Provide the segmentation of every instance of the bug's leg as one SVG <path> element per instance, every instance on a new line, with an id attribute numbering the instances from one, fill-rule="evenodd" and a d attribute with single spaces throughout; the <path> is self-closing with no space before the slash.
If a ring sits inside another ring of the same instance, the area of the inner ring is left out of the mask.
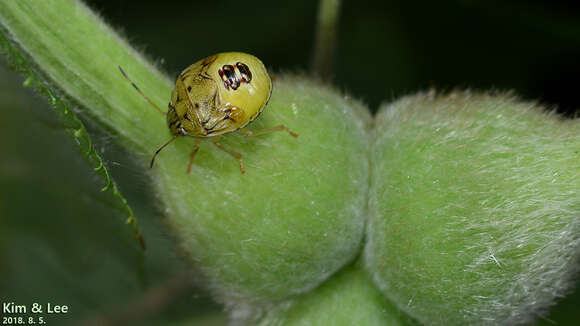
<path id="1" fill-rule="evenodd" d="M 213 144 L 221 150 L 229 154 L 235 158 L 239 161 L 241 173 L 244 174 L 245 170 L 242 156 L 241 154 L 223 147 L 219 141 L 219 137 L 213 137 Z"/>
<path id="2" fill-rule="evenodd" d="M 189 174 L 191 172 L 191 168 L 196 154 L 198 151 L 200 147 L 200 138 L 195 138 L 195 142 L 193 150 L 191 151 L 188 166 L 186 172 Z"/>
<path id="3" fill-rule="evenodd" d="M 253 137 L 271 133 L 279 131 L 287 131 L 292 137 L 297 138 L 299 135 L 290 130 L 290 129 L 283 125 L 279 125 L 274 127 L 262 130 L 257 132 L 247 131 L 246 130 L 245 135 L 249 137 Z"/>
<path id="4" fill-rule="evenodd" d="M 157 156 L 163 149 L 177 138 L 177 136 L 175 135 L 168 141 L 159 148 L 154 154 L 151 160 L 150 164 L 150 168 L 153 168 L 154 163 Z"/>
<path id="5" fill-rule="evenodd" d="M 245 120 L 244 119 L 246 114 L 245 113 L 245 112 L 237 107 L 233 107 L 227 106 L 230 110 L 229 116 L 230 120 L 237 121 L 237 122 Z"/>

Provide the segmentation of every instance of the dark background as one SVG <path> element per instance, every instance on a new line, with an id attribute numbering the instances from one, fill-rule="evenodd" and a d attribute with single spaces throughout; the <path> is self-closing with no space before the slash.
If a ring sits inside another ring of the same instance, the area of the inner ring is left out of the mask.
<path id="1" fill-rule="evenodd" d="M 578 97 L 578 77 L 580 73 L 580 4 L 573 5 L 558 1 L 464 1 L 376 1 L 344 1 L 341 13 L 333 77 L 334 84 L 366 102 L 373 111 L 384 101 L 431 87 L 441 90 L 457 88 L 512 90 L 526 99 L 536 99 L 567 114 L 572 114 L 580 108 Z M 192 63 L 213 53 L 233 50 L 249 52 L 259 56 L 272 71 L 308 71 L 314 39 L 317 1 L 309 0 L 283 2 L 275 1 L 163 1 L 141 2 L 119 1 L 89 1 L 90 5 L 102 14 L 113 26 L 121 28 L 132 42 L 161 63 L 173 76 Z"/>
<path id="2" fill-rule="evenodd" d="M 24 303 L 38 302 L 70 305 L 71 313 L 51 320 L 50 325 L 86 325 L 90 322 L 108 320 L 120 325 L 225 325 L 226 319 L 222 307 L 212 302 L 205 293 L 194 285 L 182 286 L 183 291 L 175 290 L 175 281 L 185 268 L 164 230 L 162 216 L 152 202 L 147 175 L 105 132 L 93 135 L 97 150 L 102 153 L 122 191 L 135 211 L 148 244 L 147 255 L 141 260 L 132 249 L 132 236 L 122 222 L 125 217 L 115 201 L 100 192 L 102 183 L 74 150 L 70 140 L 44 100 L 21 86 L 23 79 L 0 65 L 0 299 Z M 364 101 L 373 112 L 383 103 L 407 94 L 433 87 L 443 91 L 459 88 L 483 90 L 512 90 L 526 100 L 537 100 L 571 117 L 580 107 L 578 80 L 580 73 L 580 8 L 559 2 L 545 1 L 358 1 L 343 2 L 333 73 L 329 78 L 336 87 Z M 314 39 L 317 4 L 315 0 L 277 1 L 92 1 L 88 4 L 172 76 L 200 58 L 222 51 L 242 51 L 254 54 L 263 60 L 271 71 L 308 73 Z M 580 290 L 559 304 L 541 324 L 574 325 L 579 320 Z"/>

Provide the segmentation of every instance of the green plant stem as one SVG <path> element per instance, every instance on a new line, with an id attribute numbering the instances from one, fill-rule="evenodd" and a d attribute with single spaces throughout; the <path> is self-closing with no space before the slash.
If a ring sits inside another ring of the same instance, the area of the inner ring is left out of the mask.
<path id="1" fill-rule="evenodd" d="M 313 74 L 325 80 L 329 80 L 332 76 L 334 57 L 334 51 L 340 8 L 340 0 L 320 0 L 317 22 L 316 36 L 313 54 L 311 69 Z"/>
<path id="2" fill-rule="evenodd" d="M 122 66 L 132 78 L 155 103 L 162 105 L 168 102 L 171 86 L 169 80 L 152 66 L 106 25 L 82 3 L 70 0 L 62 1 L 53 0 L 45 1 L 22 0 L 24 1 L 1 1 L 0 6 L 0 21 L 7 39 L 25 55 L 24 59 L 34 72 L 42 71 L 45 84 L 52 89 L 58 89 L 68 97 L 61 97 L 118 134 L 122 143 L 128 143 L 130 149 L 146 153 L 167 137 L 162 133 L 155 133 L 151 130 L 165 128 L 163 119 L 139 97 L 119 72 L 118 66 Z"/>

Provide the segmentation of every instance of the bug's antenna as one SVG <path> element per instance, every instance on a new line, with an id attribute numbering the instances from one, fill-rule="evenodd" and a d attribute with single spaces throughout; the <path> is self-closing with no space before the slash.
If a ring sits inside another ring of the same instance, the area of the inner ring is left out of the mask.
<path id="1" fill-rule="evenodd" d="M 158 111 L 163 114 L 165 114 L 165 112 L 164 112 L 146 96 L 138 87 L 128 76 L 121 66 L 117 66 L 124 77 L 124 78 L 128 80 L 131 84 L 144 99 L 150 104 Z"/>
<path id="2" fill-rule="evenodd" d="M 150 163 L 150 168 L 152 168 L 154 164 L 154 162 L 157 156 L 162 149 L 163 151 L 163 149 L 177 138 L 177 135 L 174 135 L 173 138 L 172 138 L 158 149 L 153 156 Z"/>

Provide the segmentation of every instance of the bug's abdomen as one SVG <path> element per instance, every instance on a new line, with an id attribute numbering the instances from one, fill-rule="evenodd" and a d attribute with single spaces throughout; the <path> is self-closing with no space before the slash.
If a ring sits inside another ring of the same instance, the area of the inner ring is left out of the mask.
<path id="1" fill-rule="evenodd" d="M 237 90 L 242 83 L 250 83 L 252 79 L 252 74 L 248 66 L 242 62 L 238 62 L 234 65 L 223 65 L 221 69 L 218 70 L 218 73 L 224 84 L 225 90 Z"/>

